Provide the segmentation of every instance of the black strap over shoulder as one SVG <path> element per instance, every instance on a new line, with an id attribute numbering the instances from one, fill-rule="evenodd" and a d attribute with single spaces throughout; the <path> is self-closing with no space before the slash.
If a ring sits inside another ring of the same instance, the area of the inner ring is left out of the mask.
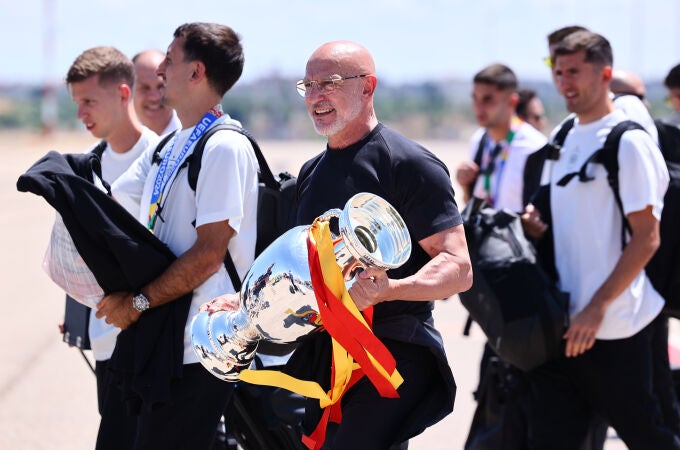
<path id="1" fill-rule="evenodd" d="M 193 152 L 185 159 L 180 168 L 188 167 L 188 182 L 192 190 L 196 190 L 198 179 L 200 173 L 202 162 L 202 156 L 207 142 L 210 137 L 217 132 L 224 130 L 237 132 L 243 135 L 248 139 L 252 146 L 259 165 L 259 182 L 272 189 L 279 190 L 282 185 L 274 176 L 258 144 L 255 139 L 248 131 L 241 127 L 232 123 L 222 123 L 214 126 L 205 131 L 196 143 Z M 224 260 L 224 264 L 233 286 L 237 292 L 241 289 L 242 283 L 230 254 L 227 250 Z M 152 164 L 159 164 L 161 160 L 160 153 L 169 140 L 174 136 L 175 132 L 173 132 L 164 137 L 158 145 L 152 157 Z"/>
<path id="2" fill-rule="evenodd" d="M 553 138 L 552 145 L 559 151 L 562 147 L 570 130 L 573 128 L 575 121 L 575 117 L 572 117 L 564 121 L 560 129 Z"/>
<path id="3" fill-rule="evenodd" d="M 580 182 L 588 182 L 593 180 L 592 176 L 588 175 L 587 170 L 589 165 L 595 163 L 602 164 L 606 170 L 608 183 L 613 192 L 615 199 L 623 220 L 623 224 L 621 232 L 621 240 L 622 248 L 625 247 L 626 239 L 626 232 L 631 233 L 630 225 L 627 220 L 624 212 L 623 205 L 619 190 L 619 170 L 618 153 L 620 140 L 624 133 L 631 130 L 646 130 L 639 124 L 631 120 L 626 120 L 615 125 L 609 133 L 602 148 L 596 151 L 584 162 L 579 171 L 567 174 L 556 183 L 559 186 L 565 187 L 574 177 L 578 176 Z"/>
<path id="4" fill-rule="evenodd" d="M 196 189 L 198 177 L 201 167 L 202 154 L 208 139 L 216 132 L 223 130 L 235 131 L 245 136 L 250 142 L 255 152 L 259 166 L 259 179 L 267 186 L 274 188 L 278 188 L 281 184 L 275 178 L 254 137 L 245 129 L 237 125 L 230 123 L 222 123 L 214 126 L 206 131 L 198 140 L 192 153 L 187 159 L 189 166 L 188 180 L 192 190 Z"/>
<path id="5" fill-rule="evenodd" d="M 608 182 L 613 192 L 622 217 L 623 224 L 621 232 L 621 242 L 622 248 L 625 247 L 626 239 L 626 232 L 630 233 L 631 229 L 624 212 L 622 200 L 620 196 L 618 175 L 619 169 L 618 154 L 619 144 L 622 136 L 626 131 L 638 129 L 644 131 L 644 128 L 636 122 L 630 120 L 626 120 L 616 125 L 610 132 L 605 141 L 603 148 L 597 152 L 600 157 L 594 161 L 603 164 L 607 172 L 607 176 Z"/>
<path id="6" fill-rule="evenodd" d="M 96 147 L 91 150 L 91 154 L 92 153 L 96 155 L 101 159 L 104 152 L 107 146 L 107 144 L 106 140 L 101 140 L 97 145 Z"/>
<path id="7" fill-rule="evenodd" d="M 478 145 L 477 150 L 474 156 L 473 161 L 478 167 L 481 167 L 483 156 L 484 149 L 486 145 L 488 138 L 488 132 L 484 131 L 479 141 Z M 469 186 L 470 191 L 472 192 L 477 181 L 478 175 L 472 181 Z"/>
<path id="8" fill-rule="evenodd" d="M 485 131 L 482 135 L 479 142 L 478 147 L 473 160 L 477 166 L 481 166 L 483 155 L 484 149 L 489 136 L 487 131 Z"/>
<path id="9" fill-rule="evenodd" d="M 559 157 L 559 148 L 555 147 L 552 143 L 546 143 L 545 145 L 528 156 L 525 163 L 523 175 L 523 194 L 522 192 L 523 206 L 531 203 L 541 185 L 541 180 L 544 166 L 547 160 L 557 160 Z"/>
<path id="10" fill-rule="evenodd" d="M 160 154 L 162 150 L 165 146 L 176 133 L 176 130 L 170 133 L 163 137 L 160 141 L 156 147 L 152 155 L 152 164 L 160 164 L 161 160 Z"/>
<path id="11" fill-rule="evenodd" d="M 252 135 L 245 129 L 237 125 L 230 123 L 218 124 L 207 130 L 198 140 L 191 155 L 187 157 L 183 165 L 188 163 L 188 181 L 191 188 L 195 191 L 196 189 L 198 178 L 201 168 L 203 151 L 208 140 L 216 132 L 224 130 L 237 132 L 245 136 L 249 140 L 257 158 L 259 167 L 259 181 L 272 189 L 280 189 L 280 184 L 274 176 L 258 144 Z M 242 282 L 239 276 L 232 258 L 228 250 L 224 259 L 224 264 L 234 288 L 237 292 L 241 290 Z"/>
<path id="12" fill-rule="evenodd" d="M 89 152 L 97 156 L 98 161 L 93 163 L 93 169 L 103 184 L 105 188 L 108 195 L 110 196 L 112 195 L 111 190 L 109 183 L 104 180 L 102 173 L 101 161 L 104 151 L 106 150 L 107 144 L 106 140 L 102 140 Z"/>

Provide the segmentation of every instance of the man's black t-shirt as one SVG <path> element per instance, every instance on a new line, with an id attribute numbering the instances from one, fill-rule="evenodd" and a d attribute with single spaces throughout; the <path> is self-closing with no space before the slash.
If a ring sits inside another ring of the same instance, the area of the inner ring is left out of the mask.
<path id="1" fill-rule="evenodd" d="M 424 238 L 462 223 L 455 201 L 449 174 L 445 164 L 426 149 L 383 125 L 379 124 L 361 141 L 342 149 L 328 149 L 302 166 L 298 180 L 298 196 L 297 225 L 311 224 L 315 218 L 333 208 L 342 209 L 349 198 L 360 192 L 369 192 L 384 198 L 397 210 L 407 225 L 412 241 L 412 253 L 408 261 L 402 266 L 389 272 L 389 278 L 400 279 L 413 274 L 429 261 L 430 257 L 417 243 Z M 415 302 L 393 301 L 378 304 L 375 309 L 375 319 L 402 314 L 413 314 L 420 317 L 428 317 L 432 308 L 432 302 Z"/>
<path id="2" fill-rule="evenodd" d="M 349 198 L 360 192 L 369 192 L 384 198 L 400 213 L 408 228 L 412 242 L 412 254 L 406 264 L 387 273 L 393 279 L 400 279 L 415 273 L 431 259 L 418 244 L 421 239 L 463 223 L 455 202 L 448 170 L 444 164 L 428 150 L 380 124 L 360 141 L 343 149 L 328 149 L 302 166 L 297 182 L 298 196 L 297 225 L 311 224 L 315 218 L 333 208 L 342 209 Z M 433 302 L 413 301 L 389 301 L 374 306 L 373 331 L 386 345 L 397 361 L 409 359 L 407 348 L 398 343 L 407 343 L 413 352 L 428 349 L 434 357 L 438 368 L 437 375 L 410 372 L 409 385 L 416 386 L 424 384 L 428 385 L 428 394 L 423 396 L 417 406 L 404 413 L 404 427 L 394 433 L 395 442 L 405 441 L 452 412 L 456 390 L 456 385 L 446 357 L 441 336 L 434 327 L 432 315 Z M 330 388 L 331 345 L 328 333 L 311 333 L 301 342 L 286 366 L 287 373 L 302 379 L 316 380 L 326 389 Z M 305 424 L 308 431 L 312 431 L 322 414 L 317 400 L 307 402 Z"/>

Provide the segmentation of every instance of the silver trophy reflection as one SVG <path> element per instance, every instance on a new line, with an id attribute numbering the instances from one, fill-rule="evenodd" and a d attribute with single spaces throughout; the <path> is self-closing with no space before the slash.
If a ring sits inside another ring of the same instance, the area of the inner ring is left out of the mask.
<path id="1" fill-rule="evenodd" d="M 256 258 L 245 278 L 240 293 L 240 309 L 213 313 L 202 312 L 194 317 L 191 327 L 192 346 L 203 366 L 219 378 L 228 381 L 237 381 L 239 372 L 249 366 L 256 352 L 259 340 L 264 339 L 274 343 L 291 343 L 321 326 L 320 316 L 312 285 L 308 259 L 307 241 L 310 225 L 294 227 L 278 238 Z M 359 268 L 370 267 L 388 269 L 399 267 L 410 257 L 411 241 L 406 226 L 398 212 L 381 197 L 367 193 L 359 193 L 348 200 L 343 210 L 333 209 L 320 216 L 320 220 L 338 219 L 340 235 L 335 237 L 334 253 L 346 283 L 351 281 Z"/>

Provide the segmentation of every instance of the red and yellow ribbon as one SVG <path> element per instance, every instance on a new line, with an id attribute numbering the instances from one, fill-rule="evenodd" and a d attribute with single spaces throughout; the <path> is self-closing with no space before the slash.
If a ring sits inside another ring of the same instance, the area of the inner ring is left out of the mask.
<path id="1" fill-rule="evenodd" d="M 334 248 L 328 221 L 321 221 L 317 219 L 309 229 L 308 246 L 308 256 L 312 283 L 323 325 L 332 337 L 332 356 L 331 389 L 326 393 L 317 382 L 300 380 L 278 371 L 256 370 L 244 370 L 239 375 L 239 379 L 250 383 L 280 387 L 310 398 L 319 399 L 321 408 L 326 408 L 317 429 L 309 436 L 304 436 L 303 441 L 311 450 L 319 449 L 323 443 L 327 424 L 329 420 L 337 422 L 341 419 L 339 401 L 347 390 L 365 374 L 383 397 L 398 398 L 397 389 L 404 380 L 396 369 L 396 362 L 390 352 L 372 332 L 370 324 L 372 309 L 364 311 L 364 315 L 359 311 L 346 288 L 340 268 L 335 259 Z"/>

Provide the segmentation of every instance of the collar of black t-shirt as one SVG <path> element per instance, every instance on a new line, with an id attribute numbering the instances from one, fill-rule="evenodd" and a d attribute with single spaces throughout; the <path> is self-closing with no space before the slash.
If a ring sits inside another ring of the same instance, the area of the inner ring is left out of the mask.
<path id="1" fill-rule="evenodd" d="M 346 147 L 340 148 L 333 148 L 327 145 L 327 150 L 332 152 L 341 151 L 355 151 L 361 148 L 368 142 L 377 134 L 380 132 L 383 127 L 383 123 L 378 123 L 372 130 L 358 141 Z"/>

